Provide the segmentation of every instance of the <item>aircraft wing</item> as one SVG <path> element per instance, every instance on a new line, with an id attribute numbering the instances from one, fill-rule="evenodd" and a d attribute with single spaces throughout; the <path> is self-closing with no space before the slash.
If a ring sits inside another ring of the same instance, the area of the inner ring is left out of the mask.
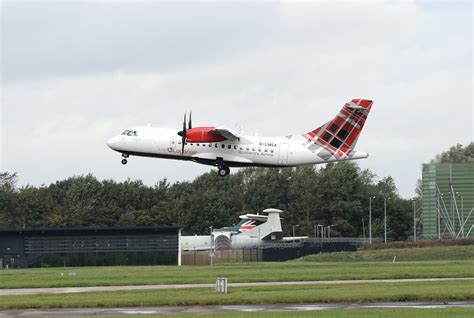
<path id="1" fill-rule="evenodd" d="M 223 125 L 215 128 L 214 129 L 209 131 L 209 134 L 221 136 L 228 140 L 233 141 L 237 140 L 242 133 L 242 129 L 238 126 L 237 125 L 231 126 L 227 125 Z"/>
<path id="2" fill-rule="evenodd" d="M 294 236 L 296 237 L 283 237 L 282 240 L 286 242 L 298 241 L 304 239 L 308 239 L 308 236 L 298 236 L 300 237 Z"/>

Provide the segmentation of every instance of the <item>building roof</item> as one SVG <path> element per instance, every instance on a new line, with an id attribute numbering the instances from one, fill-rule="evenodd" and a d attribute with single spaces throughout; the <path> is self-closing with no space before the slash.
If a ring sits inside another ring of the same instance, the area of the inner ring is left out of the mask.
<path id="1" fill-rule="evenodd" d="M 167 226 L 163 226 L 140 226 L 118 227 L 63 227 L 23 228 L 0 228 L 0 235 L 25 234 L 35 235 L 42 234 L 50 235 L 79 234 L 131 234 L 148 233 L 177 230 L 181 229 L 178 225 Z"/>

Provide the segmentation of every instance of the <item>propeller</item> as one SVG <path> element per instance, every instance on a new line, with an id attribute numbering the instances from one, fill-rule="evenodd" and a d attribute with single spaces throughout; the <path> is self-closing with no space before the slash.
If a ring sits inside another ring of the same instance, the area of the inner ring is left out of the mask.
<path id="1" fill-rule="evenodd" d="M 191 120 L 192 115 L 192 111 L 190 111 L 189 119 L 188 128 L 188 129 L 192 129 L 192 118 Z"/>
<path id="2" fill-rule="evenodd" d="M 182 154 L 184 154 L 184 148 L 187 136 L 186 131 L 186 113 L 185 111 L 183 122 L 183 130 L 177 133 L 178 135 L 182 137 L 182 143 L 181 141 L 182 149 Z M 189 127 L 191 128 L 191 115 L 190 113 Z"/>

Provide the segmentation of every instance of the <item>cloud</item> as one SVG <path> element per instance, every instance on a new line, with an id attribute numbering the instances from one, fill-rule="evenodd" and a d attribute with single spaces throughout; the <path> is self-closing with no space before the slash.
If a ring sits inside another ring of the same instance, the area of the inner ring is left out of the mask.
<path id="1" fill-rule="evenodd" d="M 422 164 L 456 142 L 467 143 L 472 139 L 472 67 L 471 14 L 459 9 L 442 10 L 415 3 L 378 3 L 244 4 L 219 5 L 209 4 L 78 3 L 71 7 L 59 4 L 41 5 L 8 5 L 4 11 L 4 34 L 3 127 L 4 131 L 3 169 L 20 172 L 21 182 L 34 184 L 45 183 L 77 173 L 92 172 L 100 177 L 123 179 L 127 177 L 140 178 L 149 184 L 165 176 L 172 180 L 190 179 L 211 168 L 190 163 L 134 158 L 123 168 L 119 162 L 119 155 L 106 148 L 105 141 L 128 126 L 144 124 L 180 128 L 183 111 L 193 109 L 194 125 L 218 125 L 229 122 L 239 122 L 247 133 L 265 135 L 284 135 L 309 131 L 332 118 L 347 100 L 358 97 L 371 98 L 376 102 L 358 145 L 361 150 L 370 152 L 371 158 L 359 162 L 362 167 L 374 170 L 381 176 L 393 175 L 403 196 L 411 196 Z M 28 18 L 37 28 L 25 27 Z"/>
<path id="2" fill-rule="evenodd" d="M 27 78 L 40 78 L 57 76 L 98 74 L 119 71 L 173 70 L 201 63 L 211 62 L 215 59 L 234 54 L 256 42 L 268 16 L 272 14 L 272 6 L 260 4 L 221 4 L 129 2 L 107 2 L 93 2 L 55 3 L 5 2 L 1 25 L 6 31 L 2 39 L 6 62 L 3 76 L 5 80 L 19 80 Z"/>

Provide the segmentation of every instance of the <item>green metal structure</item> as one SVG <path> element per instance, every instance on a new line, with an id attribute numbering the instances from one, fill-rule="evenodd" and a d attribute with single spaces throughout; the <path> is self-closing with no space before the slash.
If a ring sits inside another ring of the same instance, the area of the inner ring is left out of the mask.
<path id="1" fill-rule="evenodd" d="M 423 237 L 436 239 L 447 238 L 455 238 L 474 237 L 474 162 L 470 163 L 434 164 L 423 164 L 422 191 L 422 207 Z"/>

